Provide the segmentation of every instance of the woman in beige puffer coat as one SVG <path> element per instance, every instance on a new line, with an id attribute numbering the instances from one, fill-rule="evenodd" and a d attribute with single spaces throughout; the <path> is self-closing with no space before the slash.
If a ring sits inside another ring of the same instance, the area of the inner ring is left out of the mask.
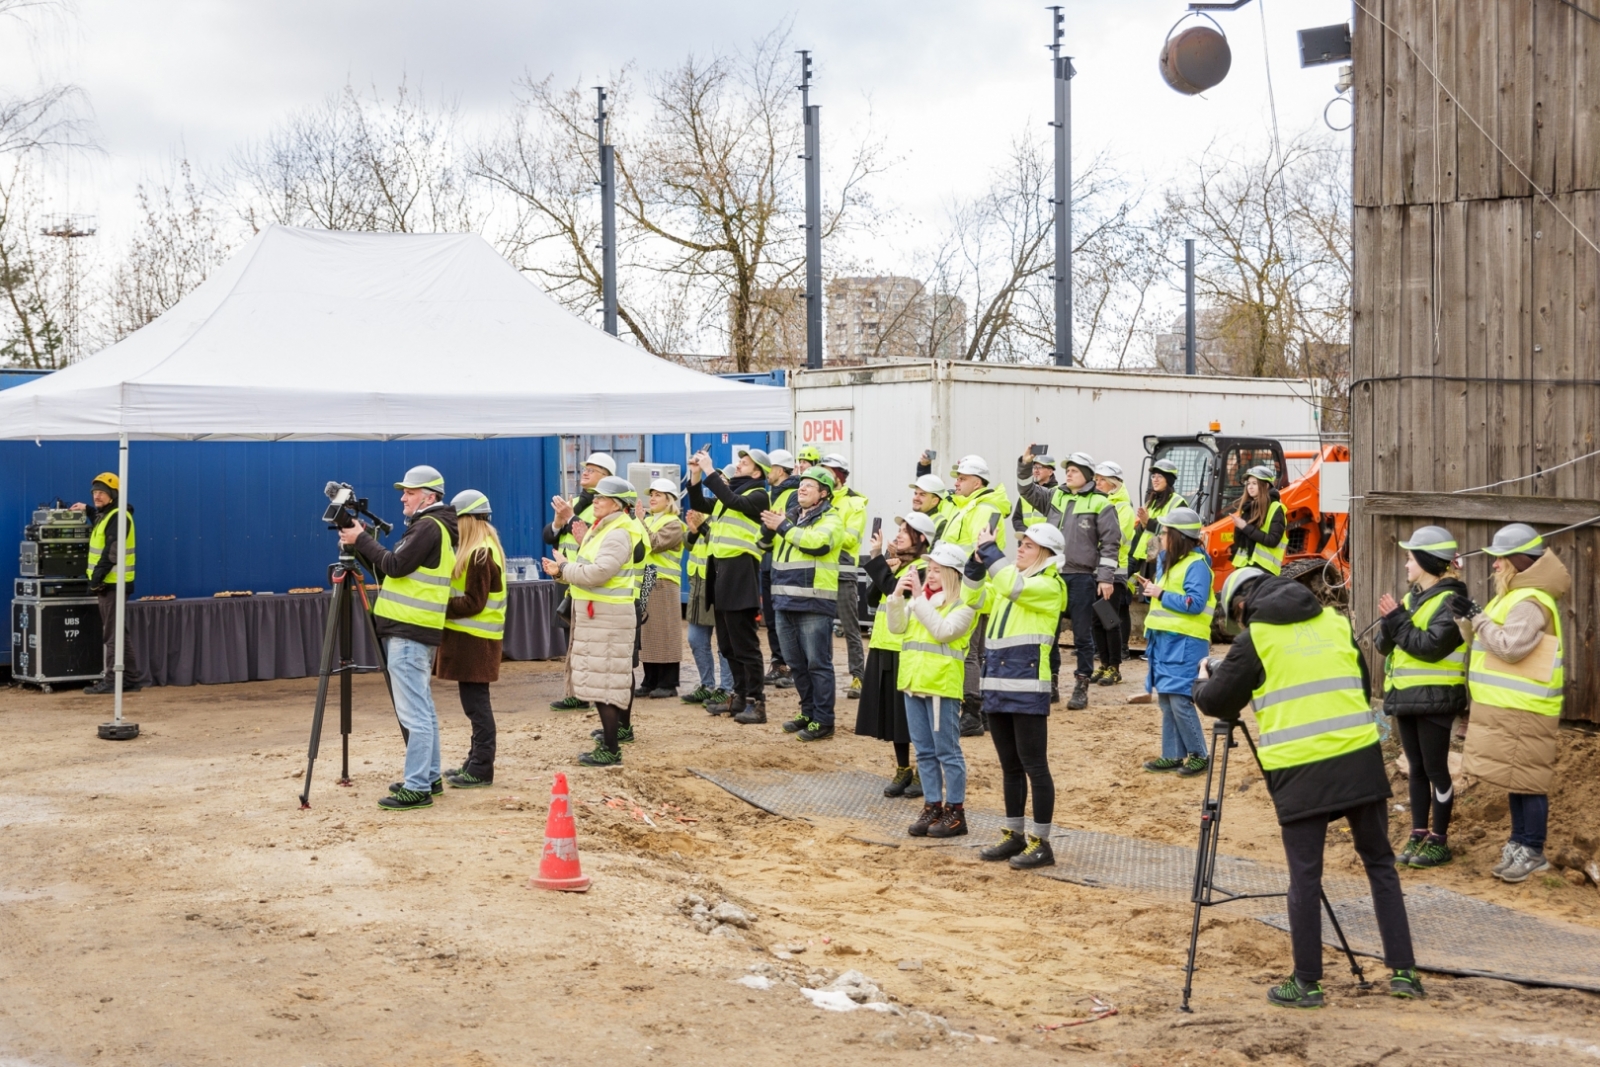
<path id="1" fill-rule="evenodd" d="M 585 533 L 573 560 L 556 551 L 556 559 L 543 561 L 546 573 L 569 585 L 573 603 L 569 657 L 573 695 L 595 703 L 602 723 L 595 749 L 578 757 L 584 766 L 614 766 L 621 763 L 620 742 L 632 740 L 631 713 L 633 682 L 633 660 L 637 622 L 634 598 L 645 552 L 645 534 L 628 512 L 637 495 L 627 480 L 613 476 L 600 480 L 592 507 L 596 521 Z"/>

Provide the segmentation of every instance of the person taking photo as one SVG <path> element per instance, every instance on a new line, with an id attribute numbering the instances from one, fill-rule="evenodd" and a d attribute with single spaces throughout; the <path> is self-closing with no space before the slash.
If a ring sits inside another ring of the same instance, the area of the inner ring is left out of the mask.
<path id="1" fill-rule="evenodd" d="M 833 621 L 839 616 L 842 583 L 841 548 L 846 539 L 844 516 L 833 505 L 834 482 L 828 466 L 814 466 L 800 475 L 795 508 L 787 513 L 770 510 L 761 513 L 764 544 L 770 544 L 773 558 L 773 593 L 779 636 L 800 703 L 799 716 L 784 725 L 785 732 L 793 733 L 802 741 L 819 741 L 834 735 L 835 683 L 832 638 Z M 740 724 L 765 724 L 765 706 L 751 705 L 733 719 Z"/>
<path id="2" fill-rule="evenodd" d="M 639 519 L 647 538 L 645 566 L 654 569 L 654 584 L 647 599 L 645 619 L 640 629 L 640 658 L 644 676 L 634 695 L 654 699 L 670 698 L 677 695 L 683 639 L 680 585 L 685 528 L 679 517 L 679 487 L 673 480 L 655 479 L 649 486 L 648 500 Z"/>
<path id="3" fill-rule="evenodd" d="M 1204 531 L 1200 515 L 1183 506 L 1165 511 L 1159 520 L 1164 529 L 1156 580 L 1139 579 L 1150 606 L 1145 623 L 1148 667 L 1145 690 L 1155 693 L 1162 717 L 1161 755 L 1142 764 L 1146 771 L 1188 777 L 1204 773 L 1208 766 L 1205 735 L 1191 697 L 1194 678 L 1208 655 L 1216 599 L 1211 561 L 1198 542 Z"/>
<path id="4" fill-rule="evenodd" d="M 764 676 L 757 618 L 760 608 L 760 516 L 771 507 L 766 473 L 771 461 L 760 449 L 740 449 L 731 477 L 716 469 L 707 450 L 697 453 L 690 461 L 690 508 L 709 515 L 705 591 L 715 618 L 715 633 L 720 650 L 734 669 L 733 691 L 727 703 L 707 701 L 703 705 L 710 715 L 737 715 L 756 703 L 764 715 Z"/>
<path id="5" fill-rule="evenodd" d="M 768 639 L 768 657 L 770 666 L 764 678 L 765 683 L 781 688 L 793 688 L 793 683 L 790 671 L 783 657 L 776 621 L 776 610 L 773 604 L 771 589 L 772 584 L 771 551 L 763 553 L 761 564 L 761 613 Z M 769 453 L 770 466 L 768 476 L 770 486 L 771 510 L 786 514 L 795 502 L 795 493 L 799 485 L 799 476 L 795 469 L 797 461 L 787 450 L 777 449 Z"/>
<path id="6" fill-rule="evenodd" d="M 874 616 L 866 660 L 863 691 L 857 711 L 855 734 L 892 743 L 896 771 L 882 793 L 887 797 L 921 797 L 923 793 L 919 774 L 911 762 L 911 739 L 906 720 L 904 696 L 898 685 L 898 667 L 904 637 L 889 630 L 885 598 L 891 596 L 908 567 L 927 572 L 926 552 L 937 534 L 933 518 L 919 510 L 897 520 L 899 531 L 885 553 L 881 531 L 871 536 L 863 566 L 869 581 L 868 606 L 878 609 Z"/>

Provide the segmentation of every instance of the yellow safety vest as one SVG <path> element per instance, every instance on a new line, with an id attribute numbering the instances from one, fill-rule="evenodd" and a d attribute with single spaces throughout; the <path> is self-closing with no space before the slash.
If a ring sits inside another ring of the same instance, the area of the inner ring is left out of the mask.
<path id="1" fill-rule="evenodd" d="M 1542 590 L 1526 588 L 1514 590 L 1490 601 L 1483 611 L 1492 621 L 1503 626 L 1513 606 L 1524 600 L 1535 599 L 1550 614 L 1556 645 L 1550 678 L 1532 679 L 1494 669 L 1488 665 L 1488 654 L 1480 639 L 1474 638 L 1470 659 L 1469 678 L 1471 699 L 1482 704 L 1557 717 L 1562 713 L 1564 684 L 1563 641 L 1559 610 L 1555 599 Z"/>
<path id="2" fill-rule="evenodd" d="M 998 512 L 1002 518 L 995 530 L 995 543 L 1003 552 L 1007 546 L 1007 531 L 1010 502 L 1003 485 L 991 483 L 959 503 L 937 539 L 962 545 L 970 549 L 974 547 L 979 529 L 986 529 L 991 511 Z"/>
<path id="3" fill-rule="evenodd" d="M 709 555 L 713 558 L 732 558 L 742 555 L 749 555 L 759 559 L 762 554 L 758 544 L 762 528 L 758 522 L 728 508 L 719 499 L 714 508 L 710 519 L 703 529 L 708 529 L 710 534 Z M 746 487 L 739 495 L 747 496 L 759 491 L 766 491 L 768 487 L 763 481 Z"/>
<path id="4" fill-rule="evenodd" d="M 677 585 L 681 578 L 682 545 L 677 549 L 656 550 L 652 548 L 648 550 L 645 562 L 646 566 L 655 566 L 657 571 L 656 581 L 669 581 Z M 647 533 L 652 537 L 657 533 L 669 522 L 680 519 L 676 511 L 667 511 L 659 514 L 648 514 L 642 522 Z"/>
<path id="5" fill-rule="evenodd" d="M 692 578 L 699 577 L 703 578 L 706 571 L 706 561 L 708 553 L 709 535 L 706 527 L 703 523 L 699 532 L 693 532 L 694 542 L 689 548 L 687 563 L 688 574 Z"/>
<path id="6" fill-rule="evenodd" d="M 559 536 L 557 546 L 568 559 L 572 557 L 578 547 L 576 538 L 572 535 L 570 528 Z M 591 528 L 595 522 L 592 501 L 581 511 L 574 511 L 574 520 L 583 522 Z M 578 498 L 574 497 L 569 503 L 575 506 Z"/>
<path id="7" fill-rule="evenodd" d="M 422 567 L 402 577 L 384 577 L 373 611 L 375 615 L 400 623 L 438 630 L 444 628 L 446 608 L 450 596 L 452 576 L 456 558 L 450 532 L 443 522 L 432 516 L 423 516 L 440 528 L 440 550 L 438 563 L 430 567 Z"/>
<path id="8" fill-rule="evenodd" d="M 932 635 L 910 611 L 907 605 L 908 625 L 903 637 L 897 672 L 897 687 L 906 692 L 945 697 L 959 698 L 963 696 L 966 651 L 979 616 L 975 613 L 972 626 L 951 641 L 943 643 L 935 641 Z M 938 609 L 941 615 L 947 615 L 962 603 L 960 593 L 952 597 L 950 591 L 944 591 L 948 601 Z"/>
<path id="9" fill-rule="evenodd" d="M 1209 641 L 1213 616 L 1217 601 L 1208 558 L 1203 551 L 1197 549 L 1192 551 L 1176 564 L 1166 569 L 1159 584 L 1162 595 L 1170 592 L 1185 597 L 1185 580 L 1187 571 L 1198 563 L 1208 572 L 1206 584 L 1208 599 L 1204 610 L 1199 615 L 1173 611 L 1164 605 L 1160 595 L 1151 599 L 1145 625 L 1147 631 L 1165 631 Z"/>
<path id="10" fill-rule="evenodd" d="M 92 579 L 94 572 L 105 552 L 107 525 L 115 520 L 119 507 L 112 509 L 100 517 L 91 531 L 87 561 L 86 576 Z M 130 512 L 127 518 L 124 554 L 126 571 L 124 580 L 129 583 L 133 582 L 135 577 L 136 549 L 134 519 Z M 116 574 L 115 562 L 112 563 L 111 576 Z M 111 582 L 115 583 L 115 578 L 111 577 Z"/>
<path id="11" fill-rule="evenodd" d="M 1272 548 L 1252 542 L 1246 542 L 1246 548 L 1239 547 L 1236 541 L 1232 561 L 1234 567 L 1255 566 L 1273 575 L 1280 575 L 1289 537 L 1286 520 L 1284 532 L 1277 546 Z M 1274 500 L 1269 505 L 1261 526 L 1263 532 L 1269 530 L 1275 515 L 1287 513 L 1281 501 Z"/>
<path id="12" fill-rule="evenodd" d="M 1135 512 L 1130 500 L 1126 485 L 1122 485 L 1112 494 L 1108 494 L 1108 500 L 1115 510 L 1118 517 L 1120 536 L 1116 573 L 1124 576 L 1128 575 L 1128 567 L 1132 545 L 1132 538 L 1136 523 Z"/>
<path id="13" fill-rule="evenodd" d="M 487 549 L 493 562 L 499 569 L 499 589 L 491 589 L 483 609 L 474 616 L 463 618 L 446 618 L 443 628 L 490 640 L 502 640 L 505 628 L 506 602 L 505 560 L 500 548 L 492 541 L 486 541 L 483 547 Z M 450 586 L 451 597 L 465 594 L 467 576 L 471 566 L 470 562 L 459 577 L 452 577 Z"/>
<path id="14" fill-rule="evenodd" d="M 905 635 L 892 632 L 888 626 L 888 615 L 887 604 L 888 596 L 897 595 L 892 592 L 881 601 L 874 617 L 868 644 L 868 648 L 897 653 L 901 651 Z M 915 567 L 925 577 L 928 562 L 924 556 L 914 560 L 903 564 L 893 573 L 896 580 L 903 576 L 909 567 Z"/>
<path id="15" fill-rule="evenodd" d="M 1379 737 L 1373 714 L 1363 691 L 1359 657 L 1347 618 L 1326 607 L 1316 617 L 1302 622 L 1283 624 L 1250 623 L 1248 630 L 1264 669 L 1265 680 L 1251 697 L 1259 732 L 1259 753 L 1263 769 L 1276 770 L 1322 761 L 1378 744 Z"/>
<path id="16" fill-rule="evenodd" d="M 1008 711 L 1027 710 L 1030 705 L 1013 706 L 1020 698 L 1015 694 L 1048 694 L 1051 690 L 1050 653 L 1068 596 L 1065 584 L 1052 565 L 1025 579 L 1015 565 L 999 559 L 987 582 L 990 616 L 985 639 L 985 662 L 980 683 L 985 699 L 985 710 Z M 1040 710 L 1048 711 L 1048 698 L 1037 698 Z"/>
<path id="17" fill-rule="evenodd" d="M 624 512 L 615 512 L 589 530 L 577 551 L 576 560 L 590 564 L 596 561 L 602 544 L 618 528 L 628 537 L 630 552 L 618 572 L 599 586 L 592 589 L 569 583 L 570 594 L 574 602 L 595 601 L 606 603 L 633 603 L 636 598 L 642 565 L 635 565 L 633 561 L 634 548 L 639 544 L 639 533 L 643 530 Z"/>
<path id="18" fill-rule="evenodd" d="M 1439 661 L 1425 661 L 1410 654 L 1397 645 L 1391 651 L 1385 662 L 1385 692 L 1431 685 L 1466 685 L 1468 650 L 1463 644 Z M 1432 618 L 1450 594 L 1439 593 L 1413 611 L 1415 594 L 1408 592 L 1403 599 L 1404 608 L 1411 613 L 1411 624 L 1421 630 L 1426 630 Z"/>
<path id="19" fill-rule="evenodd" d="M 827 604 L 806 605 L 784 604 L 780 609 L 776 602 L 778 598 L 837 602 L 842 572 L 846 569 L 840 563 L 842 543 L 845 537 L 843 515 L 829 503 L 806 524 L 793 523 L 785 533 L 774 533 L 771 592 L 776 610 L 806 610 L 812 607 L 827 612 Z M 803 548 L 827 550 L 821 556 L 803 552 Z"/>
<path id="20" fill-rule="evenodd" d="M 1160 552 L 1159 544 L 1160 534 L 1147 531 L 1141 527 L 1135 531 L 1137 543 L 1131 554 L 1131 559 L 1146 560 L 1152 558 Z M 1168 497 L 1167 501 L 1159 507 L 1147 506 L 1147 516 L 1152 521 L 1158 520 L 1175 508 L 1189 506 L 1183 497 L 1174 491 Z"/>

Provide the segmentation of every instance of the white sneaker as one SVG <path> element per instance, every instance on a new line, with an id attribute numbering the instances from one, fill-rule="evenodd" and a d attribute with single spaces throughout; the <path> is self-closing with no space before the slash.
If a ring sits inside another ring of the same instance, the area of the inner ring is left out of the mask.
<path id="1" fill-rule="evenodd" d="M 1542 851 L 1519 845 L 1517 857 L 1499 873 L 1499 878 L 1508 883 L 1521 883 L 1532 875 L 1549 869 L 1550 865 Z"/>

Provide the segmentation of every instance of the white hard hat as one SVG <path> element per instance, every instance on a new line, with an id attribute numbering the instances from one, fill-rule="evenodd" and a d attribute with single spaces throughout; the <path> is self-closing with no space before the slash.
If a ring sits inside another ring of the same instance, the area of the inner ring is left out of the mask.
<path id="1" fill-rule="evenodd" d="M 975 455 L 966 455 L 959 460 L 953 470 L 956 475 L 970 475 L 979 477 L 987 480 L 991 474 L 989 466 L 981 456 Z"/>
<path id="2" fill-rule="evenodd" d="M 778 449 L 770 452 L 768 456 L 771 465 L 789 470 L 793 470 L 796 465 L 795 457 L 788 450 Z"/>
<path id="3" fill-rule="evenodd" d="M 967 547 L 947 541 L 941 541 L 929 552 L 929 559 L 936 563 L 958 570 L 962 569 L 971 553 Z"/>
<path id="4" fill-rule="evenodd" d="M 906 516 L 896 516 L 894 521 L 900 525 L 908 526 L 930 541 L 936 536 L 936 526 L 932 519 L 924 513 L 918 512 L 913 512 Z"/>
<path id="5" fill-rule="evenodd" d="M 831 453 L 822 457 L 820 465 L 842 471 L 847 474 L 850 472 L 849 460 L 841 454 L 837 453 Z"/>
<path id="6" fill-rule="evenodd" d="M 593 452 L 586 458 L 585 465 L 592 465 L 602 468 L 610 475 L 616 475 L 617 465 L 614 459 L 608 454 L 600 452 Z"/>
<path id="7" fill-rule="evenodd" d="M 1047 523 L 1036 523 L 1024 529 L 1023 536 L 1055 555 L 1059 555 L 1064 551 L 1065 541 L 1063 534 L 1058 528 Z"/>
<path id="8" fill-rule="evenodd" d="M 944 496 L 949 490 L 941 478 L 932 474 L 926 474 L 918 477 L 914 482 L 910 483 L 910 487 L 933 495 Z"/>
<path id="9" fill-rule="evenodd" d="M 649 490 L 662 493 L 676 499 L 680 496 L 680 489 L 677 483 L 669 479 L 659 478 L 652 481 L 649 485 Z"/>
<path id="10" fill-rule="evenodd" d="M 1120 480 L 1124 478 L 1123 470 L 1118 462 L 1107 460 L 1093 467 L 1095 475 Z"/>
<path id="11" fill-rule="evenodd" d="M 1092 476 L 1095 472 L 1096 462 L 1089 454 L 1081 452 L 1073 452 L 1060 462 L 1062 467 L 1077 467 L 1087 476 Z"/>
<path id="12" fill-rule="evenodd" d="M 740 448 L 737 453 L 738 457 L 748 456 L 756 466 L 764 472 L 770 468 L 771 460 L 767 452 L 758 448 Z"/>

